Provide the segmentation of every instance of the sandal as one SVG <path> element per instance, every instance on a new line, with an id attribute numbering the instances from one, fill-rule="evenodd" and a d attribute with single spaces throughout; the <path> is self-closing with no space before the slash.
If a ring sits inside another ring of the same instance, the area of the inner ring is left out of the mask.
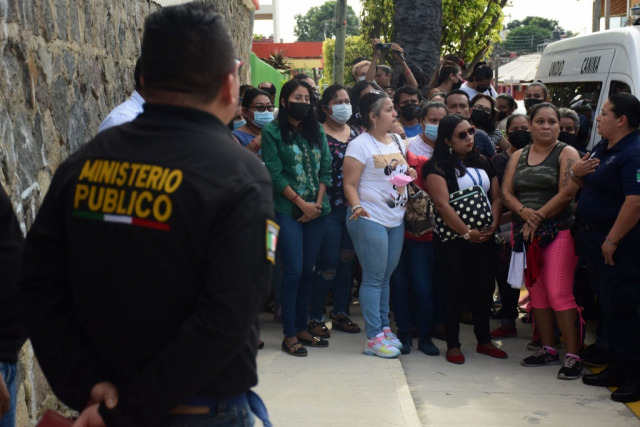
<path id="1" fill-rule="evenodd" d="M 299 336 L 297 337 L 299 341 L 299 342 L 305 345 L 306 346 L 324 348 L 329 346 L 329 342 L 317 336 L 313 336 L 311 340 L 306 339 Z"/>
<path id="2" fill-rule="evenodd" d="M 301 343 L 297 341 L 292 344 L 290 345 L 292 346 L 287 345 L 286 341 L 284 340 L 283 339 L 282 346 L 282 351 L 283 351 L 294 356 L 300 357 L 304 357 L 308 354 L 306 349 L 303 347 Z"/>
<path id="3" fill-rule="evenodd" d="M 339 314 L 332 322 L 332 329 L 342 331 L 348 333 L 357 333 L 361 332 L 359 325 L 353 323 L 349 317 L 344 314 Z"/>
<path id="4" fill-rule="evenodd" d="M 308 324 L 308 331 L 311 335 L 319 337 L 323 339 L 330 339 L 330 332 L 323 321 L 320 322 L 313 320 Z"/>

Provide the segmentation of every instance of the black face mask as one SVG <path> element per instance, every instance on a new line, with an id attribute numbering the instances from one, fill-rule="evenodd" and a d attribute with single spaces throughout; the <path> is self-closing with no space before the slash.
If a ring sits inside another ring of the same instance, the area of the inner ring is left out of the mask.
<path id="1" fill-rule="evenodd" d="M 483 111 L 476 110 L 472 110 L 470 118 L 473 124 L 481 128 L 484 128 L 489 123 L 491 118 L 489 114 Z"/>
<path id="2" fill-rule="evenodd" d="M 575 147 L 575 146 L 577 142 L 577 135 L 562 131 L 562 132 L 559 133 L 558 140 L 567 144 Z"/>
<path id="3" fill-rule="evenodd" d="M 477 86 L 476 89 L 477 92 L 482 93 L 483 93 L 489 90 L 490 88 L 490 86 Z"/>
<path id="4" fill-rule="evenodd" d="M 458 79 L 458 81 L 452 84 L 452 90 L 455 90 L 460 89 L 460 88 L 462 85 L 463 84 L 462 79 Z"/>
<path id="5" fill-rule="evenodd" d="M 291 118 L 298 121 L 303 120 L 308 114 L 311 108 L 311 104 L 294 102 L 289 102 L 286 108 L 287 112 Z"/>
<path id="6" fill-rule="evenodd" d="M 504 120 L 507 116 L 507 112 L 505 111 L 499 111 L 498 115 L 497 120 L 500 121 Z"/>
<path id="7" fill-rule="evenodd" d="M 544 102 L 544 101 L 540 99 L 529 98 L 524 100 L 524 104 L 525 108 L 527 111 L 534 105 Z"/>
<path id="8" fill-rule="evenodd" d="M 512 132 L 508 134 L 508 139 L 510 144 L 517 149 L 522 149 L 531 142 L 531 132 L 524 130 L 518 130 Z"/>
<path id="9" fill-rule="evenodd" d="M 406 120 L 410 121 L 415 119 L 419 113 L 420 109 L 419 105 L 415 104 L 406 104 L 400 108 L 399 114 Z"/>

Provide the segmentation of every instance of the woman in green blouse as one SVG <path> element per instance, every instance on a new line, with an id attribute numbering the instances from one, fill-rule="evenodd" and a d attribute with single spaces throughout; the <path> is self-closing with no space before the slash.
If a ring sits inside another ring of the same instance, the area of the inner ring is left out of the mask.
<path id="1" fill-rule="evenodd" d="M 279 112 L 277 120 L 266 125 L 262 132 L 262 150 L 263 160 L 270 173 L 273 183 L 276 218 L 281 228 L 278 243 L 284 269 L 284 275 L 281 291 L 281 306 L 284 337 L 281 350 L 295 356 L 306 356 L 308 351 L 302 346 L 328 347 L 327 341 L 311 334 L 307 329 L 307 317 L 314 266 L 318 255 L 324 229 L 324 218 L 331 210 L 325 190 L 331 182 L 331 157 L 322 127 L 317 121 L 311 103 L 313 89 L 304 81 L 294 79 L 286 82 L 281 91 Z"/>

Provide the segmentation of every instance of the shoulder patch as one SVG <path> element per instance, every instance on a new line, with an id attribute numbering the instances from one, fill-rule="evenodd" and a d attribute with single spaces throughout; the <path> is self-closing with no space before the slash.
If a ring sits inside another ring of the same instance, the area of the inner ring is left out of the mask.
<path id="1" fill-rule="evenodd" d="M 275 222 L 270 220 L 266 220 L 266 257 L 271 263 L 275 265 L 275 256 L 276 252 L 277 240 L 279 232 L 279 226 Z"/>

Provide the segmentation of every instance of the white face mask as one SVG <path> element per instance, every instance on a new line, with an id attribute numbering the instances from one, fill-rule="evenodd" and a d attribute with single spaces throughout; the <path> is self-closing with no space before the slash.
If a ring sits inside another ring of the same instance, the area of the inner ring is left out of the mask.
<path id="1" fill-rule="evenodd" d="M 348 121 L 352 114 L 352 108 L 350 104 L 337 104 L 330 107 L 334 113 L 330 116 L 336 123 L 344 124 Z"/>

